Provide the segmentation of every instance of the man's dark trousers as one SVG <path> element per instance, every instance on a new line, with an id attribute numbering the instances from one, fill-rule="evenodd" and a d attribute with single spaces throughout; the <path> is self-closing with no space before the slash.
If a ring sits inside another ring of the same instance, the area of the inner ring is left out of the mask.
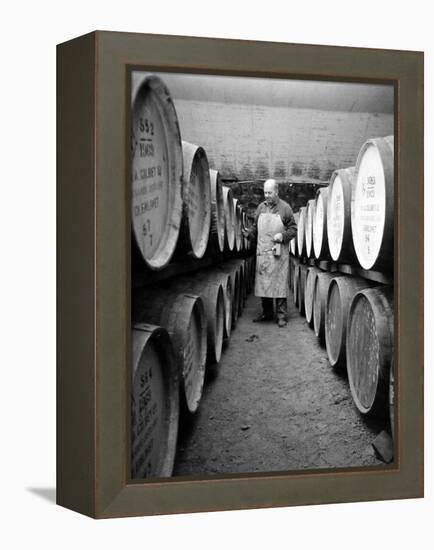
<path id="1" fill-rule="evenodd" d="M 276 298 L 276 314 L 277 320 L 282 319 L 287 321 L 287 298 Z M 264 316 L 268 318 L 273 319 L 274 314 L 273 307 L 273 298 L 265 298 L 261 298 L 263 311 Z"/>

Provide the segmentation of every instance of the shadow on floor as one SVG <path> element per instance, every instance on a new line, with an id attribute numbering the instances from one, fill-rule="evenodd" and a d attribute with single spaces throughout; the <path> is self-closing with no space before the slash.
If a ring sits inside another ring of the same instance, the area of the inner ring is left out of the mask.
<path id="1" fill-rule="evenodd" d="M 38 488 L 30 487 L 32 488 L 27 487 L 26 490 L 40 497 L 53 504 L 57 503 L 56 502 L 56 489 L 54 488 Z"/>

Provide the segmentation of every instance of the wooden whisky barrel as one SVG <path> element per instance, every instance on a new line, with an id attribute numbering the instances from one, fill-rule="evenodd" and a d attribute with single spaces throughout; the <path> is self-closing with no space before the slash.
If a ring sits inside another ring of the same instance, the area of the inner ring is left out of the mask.
<path id="1" fill-rule="evenodd" d="M 193 279 L 187 276 L 183 276 L 171 281 L 167 283 L 168 288 L 177 291 L 187 292 L 198 296 L 202 299 L 204 307 L 207 325 L 207 362 L 210 364 L 219 363 L 221 357 L 225 320 L 225 313 L 224 294 L 222 286 L 220 286 L 202 281 Z"/>
<path id="2" fill-rule="evenodd" d="M 215 251 L 224 252 L 225 226 L 225 221 L 222 186 L 219 171 L 210 169 L 211 199 L 211 217 L 210 240 L 210 244 Z"/>
<path id="3" fill-rule="evenodd" d="M 363 269 L 370 270 L 393 271 L 394 231 L 394 154 L 393 135 L 388 137 L 368 140 L 362 147 L 358 155 L 351 209 L 352 235 L 357 259 Z"/>
<path id="4" fill-rule="evenodd" d="M 317 273 L 314 285 L 313 310 L 313 321 L 314 331 L 321 343 L 324 343 L 325 333 L 325 316 L 328 288 L 333 278 L 341 276 L 322 271 Z"/>
<path id="5" fill-rule="evenodd" d="M 308 258 L 313 257 L 313 224 L 314 214 L 315 200 L 313 199 L 308 201 L 307 206 L 305 226 L 306 255 Z"/>
<path id="6" fill-rule="evenodd" d="M 153 270 L 160 270 L 168 264 L 175 250 L 180 228 L 182 211 L 183 156 L 177 115 L 170 93 L 160 78 L 154 75 L 148 75 L 136 86 L 132 104 L 131 131 L 131 212 L 133 243 L 133 254 L 140 256 L 148 267 Z"/>
<path id="7" fill-rule="evenodd" d="M 201 298 L 195 295 L 176 292 L 170 292 L 165 289 L 147 287 L 134 292 L 132 303 L 132 317 L 134 322 L 142 322 L 160 326 L 167 330 L 171 338 L 180 375 L 181 396 L 186 407 L 190 413 L 196 412 L 202 396 L 207 352 L 207 330 L 205 312 Z"/>
<path id="8" fill-rule="evenodd" d="M 317 268 L 312 266 L 307 268 L 307 275 L 306 280 L 304 301 L 305 313 L 306 320 L 310 326 L 313 324 L 313 307 L 314 293 L 316 277 L 320 270 Z"/>
<path id="9" fill-rule="evenodd" d="M 237 308 L 237 318 L 241 316 L 244 304 L 245 296 L 245 279 L 244 260 L 240 259 L 233 259 L 225 262 L 223 266 L 229 269 L 233 272 L 236 271 L 238 275 L 238 285 L 237 302 L 236 300 Z"/>
<path id="10" fill-rule="evenodd" d="M 235 246 L 235 225 L 234 214 L 233 195 L 232 190 L 228 187 L 223 185 L 222 187 L 224 208 L 225 224 L 225 250 L 233 251 Z"/>
<path id="11" fill-rule="evenodd" d="M 216 268 L 230 274 L 231 278 L 232 286 L 232 327 L 233 329 L 236 325 L 239 314 L 240 292 L 240 281 L 239 270 L 234 266 L 230 266 L 225 263 L 220 265 Z"/>
<path id="12" fill-rule="evenodd" d="M 299 217 L 297 225 L 297 244 L 298 256 L 301 258 L 306 256 L 305 235 L 305 227 L 306 211 L 306 207 L 301 207 L 299 211 Z"/>
<path id="13" fill-rule="evenodd" d="M 325 316 L 325 339 L 328 358 L 331 366 L 338 368 L 343 368 L 346 364 L 346 341 L 347 321 L 350 304 L 355 294 L 360 290 L 367 288 L 372 287 L 373 283 L 365 279 L 349 276 L 338 276 L 330 281 L 327 294 Z"/>
<path id="14" fill-rule="evenodd" d="M 329 258 L 330 256 L 328 245 L 327 230 L 327 204 L 328 188 L 320 188 L 317 192 L 315 202 L 313 225 L 312 235 L 313 243 L 314 256 L 316 259 L 325 260 Z"/>
<path id="15" fill-rule="evenodd" d="M 355 255 L 351 227 L 351 196 L 355 170 L 352 167 L 336 170 L 332 175 L 328 189 L 327 200 L 327 234 L 328 246 L 332 260 L 343 263 L 353 263 L 355 259 Z"/>
<path id="16" fill-rule="evenodd" d="M 195 259 L 199 259 L 203 257 L 207 248 L 209 238 L 211 222 L 211 187 L 208 161 L 204 148 L 182 140 L 184 169 L 183 192 L 183 213 L 179 239 L 176 252 L 178 257 L 188 254 Z"/>
<path id="17" fill-rule="evenodd" d="M 214 284 L 222 287 L 223 291 L 225 308 L 224 338 L 229 338 L 231 334 L 232 322 L 232 278 L 230 272 L 226 272 L 212 268 L 209 268 L 195 273 L 195 279 L 203 281 L 209 284 Z"/>
<path id="18" fill-rule="evenodd" d="M 140 479 L 154 477 L 168 477 L 172 475 L 175 456 L 179 417 L 179 399 L 177 366 L 171 340 L 166 330 L 157 326 L 145 324 L 135 324 L 132 329 L 131 340 L 132 362 L 131 405 L 131 479 Z"/>
<path id="19" fill-rule="evenodd" d="M 348 318 L 346 349 L 347 369 L 351 393 L 356 407 L 363 413 L 376 413 L 387 415 L 390 367 L 393 355 L 393 291 L 391 287 L 381 286 L 360 291 L 355 295 L 351 303 Z"/>

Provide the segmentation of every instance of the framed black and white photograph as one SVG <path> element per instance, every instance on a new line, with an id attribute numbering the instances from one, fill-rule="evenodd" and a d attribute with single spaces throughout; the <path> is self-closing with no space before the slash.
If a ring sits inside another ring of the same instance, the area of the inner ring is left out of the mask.
<path id="1" fill-rule="evenodd" d="M 423 271 L 420 219 L 416 214 L 422 205 L 422 60 L 418 53 L 99 32 L 59 46 L 59 179 L 61 295 L 58 407 L 59 503 L 94 517 L 106 517 L 400 498 L 422 495 L 423 471 L 421 275 Z M 71 462 L 70 451 L 79 445 L 80 481 Z M 80 94 L 73 84 L 77 70 L 81 75 Z M 73 427 L 79 417 L 83 428 L 78 437 Z M 78 214 L 82 222 L 70 229 Z M 76 349 L 77 336 L 85 344 Z"/>
<path id="2" fill-rule="evenodd" d="M 393 357 L 394 339 L 393 280 L 395 87 L 391 84 L 378 84 L 133 71 L 131 120 L 132 270 L 132 477 L 183 476 L 382 466 L 393 462 Z M 168 340 L 172 341 L 175 363 L 169 368 Z"/>

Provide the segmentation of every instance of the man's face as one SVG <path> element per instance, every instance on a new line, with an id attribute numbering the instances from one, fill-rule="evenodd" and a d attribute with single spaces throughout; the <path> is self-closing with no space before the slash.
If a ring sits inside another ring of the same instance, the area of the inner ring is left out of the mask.
<path id="1" fill-rule="evenodd" d="M 268 181 L 264 183 L 264 195 L 266 202 L 270 205 L 275 203 L 278 195 L 276 185 L 274 182 L 268 182 Z"/>

